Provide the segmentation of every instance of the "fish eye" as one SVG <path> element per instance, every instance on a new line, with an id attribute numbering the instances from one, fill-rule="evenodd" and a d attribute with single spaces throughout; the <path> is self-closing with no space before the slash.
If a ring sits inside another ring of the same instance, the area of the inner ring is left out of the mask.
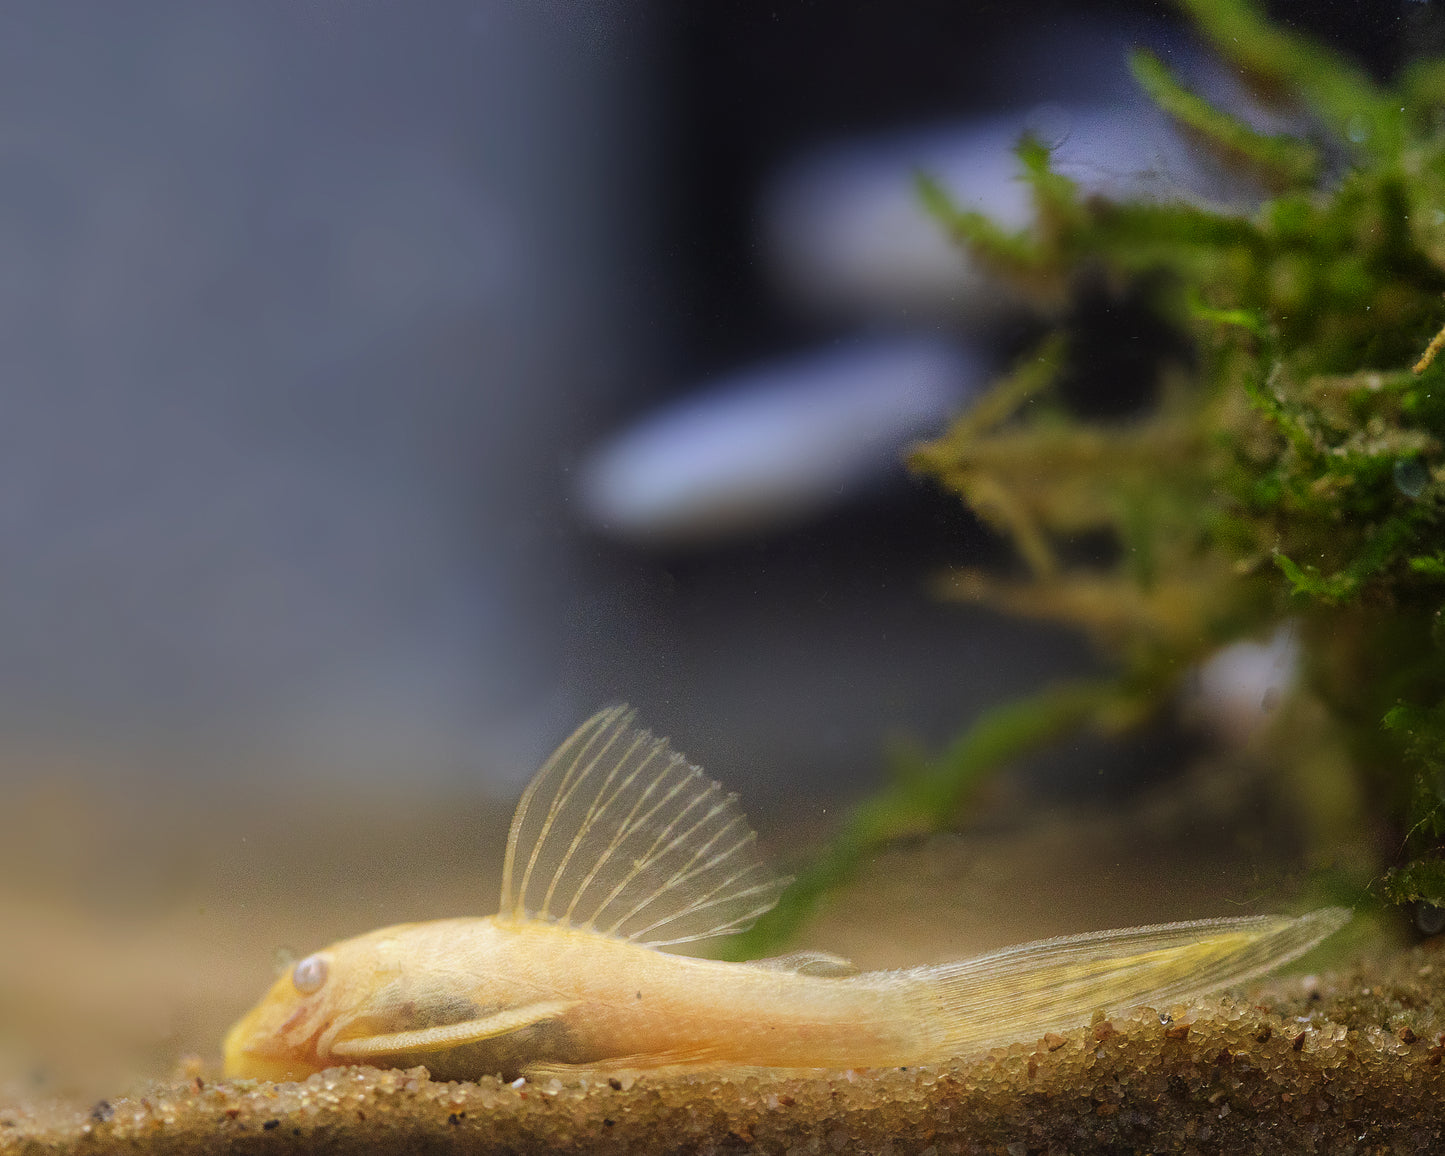
<path id="1" fill-rule="evenodd" d="M 327 962 L 321 955 L 311 955 L 297 963 L 292 972 L 292 982 L 296 989 L 303 994 L 311 994 L 319 990 L 326 981 L 329 969 Z"/>

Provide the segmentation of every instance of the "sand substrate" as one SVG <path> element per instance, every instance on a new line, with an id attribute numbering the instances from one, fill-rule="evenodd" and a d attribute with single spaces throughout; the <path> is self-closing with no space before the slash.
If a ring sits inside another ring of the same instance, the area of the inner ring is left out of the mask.
<path id="1" fill-rule="evenodd" d="M 204 1076 L 153 1085 L 145 1094 L 81 1105 L 12 1101 L 0 1110 L 0 1152 L 11 1153 L 632 1153 L 997 1153 L 1184 1152 L 1189 1153 L 1404 1152 L 1445 1150 L 1445 950 L 1429 943 L 1379 962 L 1317 980 L 1296 977 L 1188 1008 L 1144 1010 L 946 1066 L 804 1074 L 731 1072 L 665 1078 L 623 1074 L 580 1081 L 438 1083 L 421 1070 L 335 1069 L 298 1083 L 210 1082 Z"/>

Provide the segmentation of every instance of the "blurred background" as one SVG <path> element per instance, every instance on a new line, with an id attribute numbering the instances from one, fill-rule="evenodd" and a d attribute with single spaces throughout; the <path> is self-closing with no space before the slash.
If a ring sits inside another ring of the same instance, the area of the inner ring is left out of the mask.
<path id="1" fill-rule="evenodd" d="M 273 947 L 302 949 L 391 920 L 491 910 L 509 803 L 548 750 L 596 707 L 621 699 L 746 800 L 767 838 L 795 848 L 879 780 L 890 743 L 940 744 L 986 707 L 1097 662 L 1076 635 L 934 600 L 926 581 L 946 563 L 1008 564 L 1008 553 L 952 499 L 906 477 L 899 455 L 959 412 L 1038 325 L 951 248 L 916 204 L 914 172 L 936 173 L 963 202 L 1018 226 L 1028 219 L 1010 148 L 1025 128 L 1057 147 L 1060 167 L 1100 192 L 1247 203 L 1249 194 L 1196 158 L 1131 87 L 1123 53 L 1148 42 L 1208 90 L 1229 90 L 1164 4 L 980 1 L 535 0 L 235 0 L 15 1 L 0 9 L 0 783 L 7 833 L 0 851 L 0 1074 L 22 1089 L 71 1087 L 84 1067 L 149 1074 L 190 1050 L 211 1057 L 221 1030 L 266 984 Z M 1221 871 L 1187 864 L 1136 902 L 1118 830 L 1010 838 L 1008 868 L 972 849 L 884 873 L 948 892 L 960 931 L 944 946 L 893 936 L 892 949 L 941 953 L 1090 926 L 1217 913 Z M 1429 0 L 1328 5 L 1299 1 L 1269 9 L 1387 71 L 1440 31 Z M 1061 799 L 1119 799 L 1169 763 L 1174 734 L 1139 752 L 1072 751 L 1007 786 L 1039 811 Z M 1138 405 L 1157 339 L 1105 302 L 1097 374 L 1079 401 L 1109 413 Z M 869 963 L 868 920 L 897 906 L 876 897 L 850 929 L 821 933 Z M 1241 896 L 1258 857 L 1226 856 Z M 1064 871 L 1074 889 L 1061 899 L 1038 882 Z"/>

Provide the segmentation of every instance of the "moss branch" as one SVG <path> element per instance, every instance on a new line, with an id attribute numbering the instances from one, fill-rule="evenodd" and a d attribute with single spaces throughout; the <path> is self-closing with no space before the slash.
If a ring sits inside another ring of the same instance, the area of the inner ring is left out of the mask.
<path id="1" fill-rule="evenodd" d="M 896 776 L 893 782 L 855 808 L 821 854 L 802 870 L 776 906 L 749 930 L 722 943 L 725 959 L 751 959 L 774 953 L 789 941 L 828 895 L 853 880 L 870 856 L 901 837 L 944 830 L 983 783 L 1002 766 L 1094 721 L 1105 724 L 1130 696 L 1120 684 L 1110 681 L 1064 684 L 987 711 L 937 758 Z"/>
<path id="2" fill-rule="evenodd" d="M 1012 541 L 1033 573 L 1025 583 L 962 570 L 941 586 L 948 594 L 1079 625 L 1116 655 L 1134 685 L 1162 684 L 1219 644 L 1269 633 L 1289 614 L 1308 643 L 1300 696 L 1325 704 L 1317 762 L 1353 769 L 1374 831 L 1412 831 L 1405 850 L 1380 840 L 1380 869 L 1407 856 L 1386 892 L 1421 894 L 1445 857 L 1445 712 L 1445 633 L 1439 595 L 1445 572 L 1445 363 L 1438 305 L 1445 282 L 1445 142 L 1438 121 L 1445 61 L 1417 63 L 1394 89 L 1378 86 L 1341 56 L 1268 22 L 1251 0 L 1180 0 L 1207 38 L 1269 98 L 1311 111 L 1338 136 L 1332 148 L 1260 133 L 1202 100 L 1148 52 L 1133 57 L 1134 77 L 1163 109 L 1209 145 L 1245 161 L 1284 190 L 1249 216 L 1178 204 L 1118 204 L 1086 198 L 1050 167 L 1047 149 L 1025 140 L 1018 153 L 1038 211 L 1034 229 L 1008 238 L 1056 318 L 1059 292 L 1085 278 L 1133 288 L 1165 324 L 1188 336 L 1193 356 L 1158 368 L 1162 401 L 1157 411 L 1123 423 L 1086 420 L 1040 400 L 1059 375 L 1091 371 L 1072 362 L 1088 339 L 1062 321 L 1045 360 L 1023 363 L 968 417 L 910 456 L 912 466 L 951 488 Z M 1119 549 L 1109 562 L 1069 563 L 1071 536 L 1109 532 Z M 1347 153 L 1351 166 L 1327 187 L 1318 187 L 1322 154 Z M 1301 752 L 1281 749 L 1281 781 L 1305 782 Z M 989 241 L 988 225 L 969 220 L 971 245 Z M 1314 861 L 1329 859 L 1330 847 L 1314 846 Z"/>
<path id="3" fill-rule="evenodd" d="M 984 214 L 958 206 L 940 182 L 926 172 L 915 174 L 915 187 L 922 206 L 945 229 L 952 240 L 967 250 L 984 268 L 1029 292 L 1039 292 L 1045 290 L 1045 275 L 1055 264 L 1030 230 L 1011 232 L 1002 228 Z"/>
<path id="4" fill-rule="evenodd" d="M 1157 56 L 1141 48 L 1131 55 L 1130 65 L 1133 76 L 1155 104 L 1176 121 L 1211 142 L 1227 156 L 1247 165 L 1262 176 L 1271 187 L 1280 190 L 1311 185 L 1319 175 L 1322 165 L 1321 155 L 1314 147 L 1294 137 L 1259 133 L 1237 118 L 1219 109 L 1183 86 Z"/>
<path id="5" fill-rule="evenodd" d="M 1402 144 L 1403 115 L 1397 102 L 1373 84 L 1366 74 L 1343 56 L 1269 21 L 1259 6 L 1246 0 L 1177 0 L 1219 54 L 1240 67 L 1262 90 L 1284 97 L 1299 93 L 1341 138 L 1380 158 L 1398 157 Z"/>

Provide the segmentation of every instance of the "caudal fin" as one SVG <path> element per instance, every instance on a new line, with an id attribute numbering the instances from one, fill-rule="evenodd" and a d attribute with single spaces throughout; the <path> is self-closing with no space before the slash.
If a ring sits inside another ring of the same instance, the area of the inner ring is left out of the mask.
<path id="1" fill-rule="evenodd" d="M 907 974 L 916 981 L 920 1012 L 934 1029 L 938 1056 L 955 1056 L 1016 1039 L 1025 1039 L 1084 1023 L 1098 1009 L 1119 1012 L 1145 1005 L 1161 1007 L 1199 997 L 1259 976 L 1302 955 L 1349 920 L 1349 910 L 1328 907 L 1299 917 L 1265 916 L 1204 920 L 1100 932 L 1028 943 L 964 961 L 916 969 Z"/>

